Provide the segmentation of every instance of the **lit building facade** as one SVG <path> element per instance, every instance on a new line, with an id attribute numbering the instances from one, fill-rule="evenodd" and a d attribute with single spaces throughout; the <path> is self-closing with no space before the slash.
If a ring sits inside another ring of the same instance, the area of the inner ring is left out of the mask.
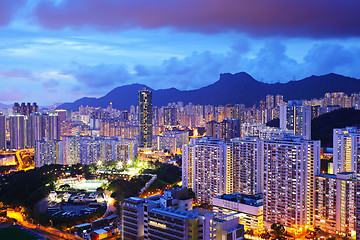
<path id="1" fill-rule="evenodd" d="M 302 135 L 305 139 L 310 140 L 311 138 L 311 106 L 304 106 L 301 101 L 289 101 L 288 104 L 284 104 L 280 106 L 280 129 L 286 129 L 291 130 L 293 135 Z"/>
<path id="2" fill-rule="evenodd" d="M 133 160 L 137 153 L 137 144 L 135 140 L 131 139 L 123 139 L 118 137 L 114 138 L 105 137 L 85 136 L 81 136 L 78 135 L 74 136 L 67 136 L 63 138 L 64 148 L 63 146 L 64 164 L 72 165 L 78 163 L 85 164 L 89 164 L 101 162 L 106 162 L 114 160 L 114 161 L 126 163 Z"/>
<path id="3" fill-rule="evenodd" d="M 230 185 L 227 190 L 227 179 L 232 175 L 233 171 L 232 169 L 228 169 L 230 165 L 231 157 L 231 145 L 225 142 L 221 139 L 216 139 L 207 137 L 196 139 L 191 139 L 189 145 L 184 145 L 183 148 L 183 175 L 182 175 L 184 187 L 192 188 L 196 196 L 197 203 L 211 203 L 213 197 L 227 193 L 229 193 L 231 188 Z"/>
<path id="4" fill-rule="evenodd" d="M 234 215 L 239 218 L 239 222 L 245 226 L 245 230 L 250 229 L 260 232 L 263 230 L 263 198 L 262 194 L 250 195 L 238 193 L 232 193 L 230 194 L 226 194 L 213 198 L 213 211 L 230 215 Z"/>
<path id="5" fill-rule="evenodd" d="M 138 95 L 139 107 L 139 147 L 142 148 L 151 148 L 152 146 L 152 91 L 148 89 L 144 89 L 139 91 Z"/>
<path id="6" fill-rule="evenodd" d="M 49 140 L 45 139 L 43 140 L 39 140 L 35 141 L 35 150 L 34 155 L 35 167 L 41 167 L 45 165 L 56 164 L 64 164 L 63 159 L 63 144 L 61 140 Z"/>
<path id="7" fill-rule="evenodd" d="M 342 172 L 356 172 L 357 152 L 357 146 L 360 140 L 360 131 L 355 127 L 348 127 L 346 128 L 338 129 L 334 129 L 333 132 L 333 172 L 331 173 L 336 174 Z"/>
<path id="8" fill-rule="evenodd" d="M 7 145 L 6 144 L 6 116 L 4 114 L 0 114 L 0 149 L 6 149 Z"/>
<path id="9" fill-rule="evenodd" d="M 16 114 L 18 115 L 11 115 L 10 118 L 10 148 L 15 149 L 20 149 L 25 148 L 26 142 L 26 122 L 25 117 L 24 115 L 20 115 Z"/>
<path id="10" fill-rule="evenodd" d="M 243 138 L 231 139 L 231 154 L 232 160 L 228 163 L 232 165 L 233 173 L 227 178 L 229 179 L 227 188 L 229 188 L 230 192 L 235 192 L 252 195 L 258 193 L 262 193 L 263 189 L 263 174 L 261 154 L 261 147 L 262 147 L 260 139 L 255 137 L 249 137 Z M 230 189 L 231 184 L 234 188 Z"/>
<path id="11" fill-rule="evenodd" d="M 164 196 L 156 196 L 143 199 L 133 197 L 126 199 L 122 205 L 124 214 L 123 215 L 122 227 L 123 239 L 159 239 L 163 240 L 172 239 L 176 240 L 191 239 L 198 239 L 215 240 L 219 239 L 238 240 L 244 239 L 244 226 L 239 223 L 239 218 L 233 215 L 228 215 L 221 212 L 215 212 L 203 209 L 192 209 L 192 199 L 181 200 L 174 196 L 165 193 Z"/>
<path id="12" fill-rule="evenodd" d="M 257 137 L 261 139 L 270 139 L 274 137 L 277 137 L 285 135 L 291 135 L 293 131 L 289 130 L 272 127 L 266 126 L 265 124 L 255 123 L 245 123 L 241 125 L 241 137 L 249 137 L 247 136 L 253 137 Z"/>
<path id="13" fill-rule="evenodd" d="M 332 174 L 319 174 L 316 178 L 315 207 L 315 227 L 318 227 L 324 231 L 333 234 L 344 234 L 348 237 L 355 235 L 356 223 L 356 173 L 344 172 L 336 175 Z"/>
<path id="14" fill-rule="evenodd" d="M 308 141 L 298 137 L 291 137 L 287 136 L 278 140 L 264 140 L 263 148 L 264 174 L 264 221 L 268 223 L 276 223 L 284 225 L 285 227 L 299 231 L 304 231 L 306 226 L 313 226 L 314 216 L 314 201 L 313 197 L 315 192 L 315 175 L 319 174 L 320 168 L 320 141 Z"/>

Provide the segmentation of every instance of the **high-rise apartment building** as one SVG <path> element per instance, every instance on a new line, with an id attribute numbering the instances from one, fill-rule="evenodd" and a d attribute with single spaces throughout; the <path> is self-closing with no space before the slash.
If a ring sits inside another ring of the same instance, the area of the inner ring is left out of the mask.
<path id="1" fill-rule="evenodd" d="M 265 124 L 253 123 L 245 123 L 241 125 L 241 137 L 257 137 L 261 139 L 270 139 L 274 137 L 279 137 L 285 135 L 291 135 L 292 131 L 289 130 L 272 127 L 266 126 Z"/>
<path id="2" fill-rule="evenodd" d="M 346 127 L 348 128 L 337 129 L 333 129 L 333 168 L 332 173 L 335 174 L 343 172 L 356 172 L 356 168 L 357 156 L 358 147 L 357 146 L 360 140 L 360 130 L 355 127 Z"/>
<path id="3" fill-rule="evenodd" d="M 67 117 L 67 111 L 62 109 L 57 109 L 56 111 L 55 109 L 55 113 L 58 115 L 60 123 L 60 124 L 65 121 L 66 121 Z"/>
<path id="4" fill-rule="evenodd" d="M 4 114 L 0 114 L 0 149 L 5 149 L 7 147 L 6 144 L 6 116 Z"/>
<path id="5" fill-rule="evenodd" d="M 21 149 L 25 147 L 26 143 L 26 128 L 25 117 L 24 115 L 20 115 L 16 114 L 18 115 L 11 115 L 10 118 L 10 148 L 15 149 Z"/>
<path id="6" fill-rule="evenodd" d="M 229 119 L 227 118 L 220 122 L 218 128 L 219 132 L 217 137 L 222 138 L 227 142 L 232 138 L 240 137 L 240 120 L 238 119 Z"/>
<path id="7" fill-rule="evenodd" d="M 35 103 L 34 102 L 32 106 L 30 103 L 24 104 L 26 103 L 22 103 L 20 106 L 19 103 L 14 103 L 13 109 L 13 113 L 15 114 L 19 114 L 28 116 L 32 113 L 38 112 L 39 110 L 39 108 L 37 104 Z"/>
<path id="8" fill-rule="evenodd" d="M 146 88 L 146 89 L 141 90 L 138 92 L 139 110 L 139 147 L 142 148 L 151 148 L 152 146 L 152 91 Z"/>
<path id="9" fill-rule="evenodd" d="M 62 138 L 63 146 L 63 160 L 65 165 L 74 165 L 80 163 L 80 137 L 78 134 L 74 136 L 65 136 Z"/>
<path id="10" fill-rule="evenodd" d="M 229 175 L 228 180 L 228 184 L 227 188 L 229 188 L 230 192 L 236 192 L 244 194 L 253 195 L 258 193 L 262 193 L 263 189 L 263 172 L 261 154 L 261 147 L 262 147 L 260 139 L 255 137 L 249 137 L 245 138 L 239 138 L 231 140 L 231 155 L 232 159 L 228 162 L 231 167 L 233 174 Z M 232 185 L 232 189 L 230 188 Z"/>
<path id="11" fill-rule="evenodd" d="M 322 173 L 316 176 L 315 208 L 315 219 L 314 226 L 319 228 L 328 233 L 335 234 L 339 233 L 344 234 L 348 237 L 354 236 L 356 223 L 356 177 L 355 173 L 343 172 L 344 173 L 332 174 L 326 174 Z"/>
<path id="12" fill-rule="evenodd" d="M 279 95 L 279 94 L 275 96 L 275 106 L 281 106 L 282 105 L 284 101 L 283 100 L 283 95 Z"/>
<path id="13" fill-rule="evenodd" d="M 280 129 L 287 129 L 293 131 L 293 135 L 302 135 L 305 139 L 310 140 L 311 138 L 311 106 L 304 106 L 301 101 L 289 101 L 288 104 L 284 104 L 280 106 Z"/>
<path id="14" fill-rule="evenodd" d="M 34 155 L 35 167 L 41 167 L 45 165 L 56 164 L 64 164 L 63 159 L 63 144 L 61 140 L 49 140 L 45 139 L 43 140 L 39 140 L 35 141 L 35 150 Z"/>
<path id="15" fill-rule="evenodd" d="M 274 96 L 272 95 L 267 95 L 266 98 L 266 107 L 267 109 L 271 109 L 274 108 Z"/>
<path id="16" fill-rule="evenodd" d="M 360 240 L 360 144 L 358 144 L 357 147 L 358 150 L 356 154 L 357 154 L 356 179 L 357 180 L 356 187 L 356 197 L 355 195 L 356 203 L 356 240 Z"/>
<path id="17" fill-rule="evenodd" d="M 195 193 L 197 202 L 200 203 L 211 203 L 212 197 L 224 194 L 231 191 L 226 189 L 227 176 L 231 175 L 233 170 L 229 169 L 229 161 L 231 161 L 231 149 L 230 144 L 225 143 L 222 139 L 216 139 L 208 137 L 204 137 L 199 139 L 191 139 L 189 145 L 183 145 L 183 162 L 182 160 L 183 167 L 183 186 L 185 187 L 192 188 Z"/>
<path id="18" fill-rule="evenodd" d="M 234 107 L 234 118 L 236 118 L 240 120 L 240 124 L 244 123 L 245 121 L 244 113 L 245 109 L 245 105 L 243 104 L 235 104 Z"/>
<path id="19" fill-rule="evenodd" d="M 164 126 L 176 126 L 177 124 L 177 111 L 175 107 L 170 106 L 166 106 L 165 108 L 164 106 Z"/>
<path id="20" fill-rule="evenodd" d="M 63 154 L 64 164 L 72 165 L 78 163 L 87 164 L 98 163 L 99 161 L 103 162 L 107 162 L 113 160 L 125 163 L 133 160 L 137 152 L 137 145 L 135 140 L 129 139 L 113 138 L 105 137 L 85 136 L 81 136 L 77 135 L 75 136 L 67 136 L 63 137 Z"/>
<path id="21" fill-rule="evenodd" d="M 61 128 L 59 116 L 57 114 L 53 114 L 45 115 L 44 113 L 43 118 L 44 116 L 45 126 L 45 137 L 52 140 L 55 139 L 60 139 L 60 134 Z"/>
<path id="22" fill-rule="evenodd" d="M 290 229 L 298 231 L 305 230 L 305 226 L 313 226 L 314 216 L 314 202 L 313 198 L 315 190 L 315 175 L 320 173 L 320 141 L 308 141 L 301 138 L 293 136 L 280 139 L 264 140 L 263 148 L 264 174 L 264 222 L 281 224 Z"/>
<path id="23" fill-rule="evenodd" d="M 225 107 L 225 116 L 226 118 L 231 119 L 235 117 L 234 106 L 231 104 L 227 104 Z"/>

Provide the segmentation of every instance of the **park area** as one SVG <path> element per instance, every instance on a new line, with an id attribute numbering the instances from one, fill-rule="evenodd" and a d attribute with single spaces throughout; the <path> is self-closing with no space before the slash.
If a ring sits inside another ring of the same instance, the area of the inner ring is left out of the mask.
<path id="1" fill-rule="evenodd" d="M 33 240 L 39 239 L 28 233 L 24 230 L 19 228 L 20 227 L 11 226 L 13 227 L 4 228 L 0 229 L 0 239 L 3 240 L 22 240 L 27 239 L 25 240 L 30 240 L 35 239 Z"/>

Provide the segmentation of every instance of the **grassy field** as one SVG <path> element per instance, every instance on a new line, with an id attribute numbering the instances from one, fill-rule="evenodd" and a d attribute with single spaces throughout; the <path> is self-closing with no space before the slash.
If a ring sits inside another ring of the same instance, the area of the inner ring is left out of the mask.
<path id="1" fill-rule="evenodd" d="M 37 238 L 20 229 L 16 227 L 10 227 L 8 228 L 0 229 L 0 239 L 3 240 L 34 240 L 32 239 L 36 240 Z"/>

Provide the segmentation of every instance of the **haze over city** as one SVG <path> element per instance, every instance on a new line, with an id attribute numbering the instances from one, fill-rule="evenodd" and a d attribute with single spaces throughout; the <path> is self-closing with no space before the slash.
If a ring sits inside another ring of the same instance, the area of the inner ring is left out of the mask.
<path id="1" fill-rule="evenodd" d="M 360 28 L 359 2 L 345 0 L 340 4 L 336 1 L 281 1 L 220 0 L 202 1 L 158 0 L 154 1 L 74 0 L 0 0 L 0 31 L 1 35 L 0 48 L 0 79 L 2 86 L 0 93 L 0 102 L 8 104 L 24 101 L 37 102 L 41 105 L 50 105 L 56 102 L 73 101 L 84 96 L 101 96 L 118 86 L 134 83 L 142 83 L 155 89 L 175 87 L 182 90 L 194 89 L 208 85 L 218 80 L 220 73 L 233 73 L 245 71 L 259 81 L 271 83 L 302 79 L 309 76 L 326 74 L 332 72 L 360 79 Z"/>

